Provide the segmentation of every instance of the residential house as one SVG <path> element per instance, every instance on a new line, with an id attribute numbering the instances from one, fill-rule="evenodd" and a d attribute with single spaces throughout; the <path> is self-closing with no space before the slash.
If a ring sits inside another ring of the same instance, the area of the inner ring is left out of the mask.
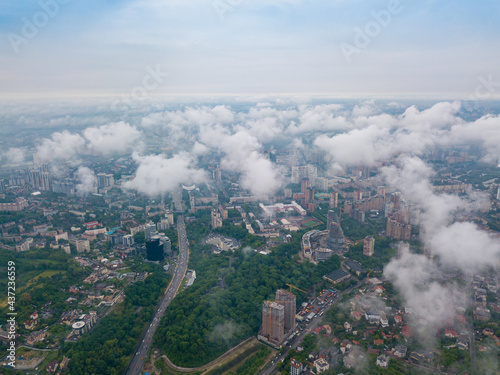
<path id="1" fill-rule="evenodd" d="M 457 345 L 458 349 L 465 350 L 467 350 L 469 345 L 469 338 L 466 336 L 459 336 L 457 339 Z"/>
<path id="2" fill-rule="evenodd" d="M 330 367 L 328 363 L 325 359 L 321 358 L 320 358 L 315 361 L 314 362 L 314 366 L 316 370 L 316 374 L 317 372 L 318 374 L 328 370 Z"/>
<path id="3" fill-rule="evenodd" d="M 345 327 L 346 332 L 350 332 L 352 331 L 352 327 L 349 322 L 346 321 L 344 324 L 344 329 Z"/>
<path id="4" fill-rule="evenodd" d="M 411 338 L 412 336 L 412 331 L 410 326 L 404 326 L 401 331 L 402 336 L 404 336 L 406 338 Z"/>
<path id="5" fill-rule="evenodd" d="M 385 312 L 381 312 L 380 315 L 380 322 L 381 326 L 385 328 L 389 326 L 388 320 L 386 315 Z"/>
<path id="6" fill-rule="evenodd" d="M 46 338 L 47 334 L 47 332 L 45 331 L 34 331 L 36 332 L 32 332 L 27 338 L 26 342 L 27 344 L 32 346 L 39 342 L 44 340 Z"/>
<path id="7" fill-rule="evenodd" d="M 353 311 L 350 313 L 350 317 L 358 321 L 361 319 L 362 315 L 357 311 Z"/>
<path id="8" fill-rule="evenodd" d="M 405 358 L 407 354 L 407 347 L 403 345 L 398 345 L 394 348 L 393 353 L 394 355 L 400 358 Z"/>
<path id="9" fill-rule="evenodd" d="M 452 329 L 446 329 L 445 332 L 445 336 L 449 338 L 456 338 L 458 336 L 457 332 Z"/>
<path id="10" fill-rule="evenodd" d="M 379 355 L 376 360 L 376 365 L 383 368 L 388 368 L 389 362 L 390 359 L 388 355 L 385 354 Z"/>
<path id="11" fill-rule="evenodd" d="M 30 319 L 24 323 L 25 328 L 29 330 L 31 330 L 35 329 L 38 323 L 36 320 L 32 320 Z"/>
<path id="12" fill-rule="evenodd" d="M 378 324 L 380 319 L 380 313 L 371 311 L 367 311 L 365 314 L 365 319 L 371 323 L 369 324 Z"/>
<path id="13" fill-rule="evenodd" d="M 58 363 L 57 360 L 53 360 L 53 361 L 47 364 L 46 369 L 48 373 L 55 373 L 58 367 Z"/>

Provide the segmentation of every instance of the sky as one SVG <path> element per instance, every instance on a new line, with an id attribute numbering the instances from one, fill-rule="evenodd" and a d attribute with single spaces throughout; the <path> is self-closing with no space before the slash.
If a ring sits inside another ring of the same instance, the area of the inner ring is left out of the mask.
<path id="1" fill-rule="evenodd" d="M 500 25 L 497 21 L 500 9 L 500 3 L 495 0 L 475 2 L 463 0 L 389 0 L 122 0 L 47 0 L 14 2 L 3 0 L 0 4 L 0 97 L 97 96 L 135 93 L 153 95 L 228 95 L 232 94 L 321 95 L 337 97 L 415 97 L 465 99 L 475 95 L 482 78 L 493 82 L 483 94 L 496 99 L 500 90 Z"/>

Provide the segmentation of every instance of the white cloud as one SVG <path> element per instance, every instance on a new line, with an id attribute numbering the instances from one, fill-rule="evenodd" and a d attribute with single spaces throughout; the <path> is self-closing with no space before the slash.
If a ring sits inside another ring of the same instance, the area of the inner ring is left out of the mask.
<path id="1" fill-rule="evenodd" d="M 22 147 L 10 147 L 10 148 L 1 154 L 0 155 L 0 161 L 2 158 L 4 159 L 11 163 L 18 164 L 24 162 L 26 158 L 26 149 Z"/>
<path id="2" fill-rule="evenodd" d="M 93 170 L 83 166 L 80 166 L 77 171 L 76 175 L 80 183 L 76 185 L 76 190 L 79 195 L 84 195 L 90 193 L 96 192 L 97 183 L 97 179 Z"/>
<path id="3" fill-rule="evenodd" d="M 71 133 L 67 131 L 53 133 L 50 139 L 44 139 L 41 144 L 37 148 L 37 156 L 41 162 L 45 162 L 70 159 L 77 154 L 84 152 L 85 148 L 85 139 L 78 134 Z"/>
<path id="4" fill-rule="evenodd" d="M 83 135 L 86 140 L 86 146 L 90 154 L 107 155 L 118 153 L 122 153 L 130 149 L 135 144 L 142 133 L 135 128 L 124 122 L 119 122 L 102 126 L 97 128 L 95 127 L 85 129 Z"/>
<path id="5" fill-rule="evenodd" d="M 405 305 L 413 310 L 413 315 L 411 319 L 413 330 L 425 345 L 432 347 L 436 330 L 443 327 L 455 314 L 454 307 L 462 295 L 453 285 L 446 286 L 439 282 L 441 272 L 434 263 L 422 255 L 410 252 L 407 244 L 400 244 L 401 258 L 393 260 L 384 267 L 384 274 L 394 285 L 403 297 Z"/>
<path id="6" fill-rule="evenodd" d="M 41 162 L 46 162 L 62 160 L 69 160 L 78 155 L 84 155 L 88 154 L 97 155 L 108 155 L 116 153 L 123 153 L 137 145 L 137 142 L 142 133 L 135 128 L 124 122 L 119 122 L 97 127 L 93 127 L 87 128 L 83 131 L 83 135 L 72 133 L 66 130 L 61 132 L 57 132 L 52 134 L 51 138 L 43 139 L 37 148 L 37 156 Z"/>
<path id="7" fill-rule="evenodd" d="M 179 187 L 180 184 L 187 184 L 200 183 L 208 179 L 206 171 L 197 168 L 193 157 L 187 153 L 175 154 L 172 158 L 166 158 L 165 155 L 157 155 L 141 156 L 134 153 L 134 158 L 139 165 L 136 171 L 134 179 L 123 184 L 122 187 L 126 189 L 133 189 L 150 196 L 155 196 L 165 192 L 172 192 Z"/>
<path id="8" fill-rule="evenodd" d="M 206 127 L 201 129 L 200 140 L 210 147 L 221 150 L 225 155 L 221 163 L 221 167 L 228 170 L 240 172 L 241 176 L 240 182 L 243 188 L 248 189 L 254 194 L 271 194 L 277 191 L 281 186 L 283 182 L 280 170 L 264 155 L 260 151 L 261 145 L 258 139 L 245 130 L 241 130 L 236 133 L 231 135 L 228 130 L 219 126 L 220 127 Z"/>

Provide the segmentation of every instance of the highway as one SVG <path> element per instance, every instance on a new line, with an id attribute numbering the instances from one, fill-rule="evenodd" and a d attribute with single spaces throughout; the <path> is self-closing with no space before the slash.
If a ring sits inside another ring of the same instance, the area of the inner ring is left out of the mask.
<path id="1" fill-rule="evenodd" d="M 177 227 L 179 242 L 179 256 L 173 278 L 153 315 L 153 319 L 145 330 L 141 337 L 138 345 L 124 374 L 129 375 L 136 375 L 141 374 L 143 367 L 152 344 L 154 334 L 166 309 L 174 298 L 179 288 L 187 270 L 189 255 L 188 241 L 186 232 L 184 218 L 181 212 L 177 217 Z M 180 202 L 175 199 L 179 197 L 177 195 L 173 197 L 176 201 L 176 207 L 182 207 L 177 205 Z"/>

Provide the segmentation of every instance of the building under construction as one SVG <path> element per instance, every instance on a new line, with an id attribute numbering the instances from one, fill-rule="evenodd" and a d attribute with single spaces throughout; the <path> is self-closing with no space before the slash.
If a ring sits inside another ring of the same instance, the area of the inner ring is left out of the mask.
<path id="1" fill-rule="evenodd" d="M 284 306 L 276 302 L 269 301 L 265 301 L 263 306 L 262 317 L 262 327 L 260 333 L 259 331 L 258 339 L 267 343 L 274 347 L 279 348 L 284 340 L 285 334 L 285 310 Z"/>
<path id="2" fill-rule="evenodd" d="M 274 347 L 279 349 L 284 341 L 296 328 L 296 321 L 295 317 L 296 313 L 296 296 L 292 293 L 283 289 L 279 289 L 276 293 L 276 301 L 265 301 L 263 306 L 262 317 L 262 326 L 258 335 L 258 339 Z"/>
<path id="3" fill-rule="evenodd" d="M 345 240 L 344 236 L 343 231 L 340 225 L 340 221 L 338 215 L 333 210 L 329 210 L 327 216 L 327 229 L 329 236 L 329 248 L 337 253 L 341 253 L 345 252 L 345 248 L 344 244 Z"/>
<path id="4" fill-rule="evenodd" d="M 279 289 L 276 293 L 276 302 L 284 306 L 285 310 L 285 326 L 284 324 L 285 333 L 295 330 L 296 326 L 296 322 L 295 318 L 296 312 L 296 296 L 292 293 L 288 291 L 283 289 Z"/>

